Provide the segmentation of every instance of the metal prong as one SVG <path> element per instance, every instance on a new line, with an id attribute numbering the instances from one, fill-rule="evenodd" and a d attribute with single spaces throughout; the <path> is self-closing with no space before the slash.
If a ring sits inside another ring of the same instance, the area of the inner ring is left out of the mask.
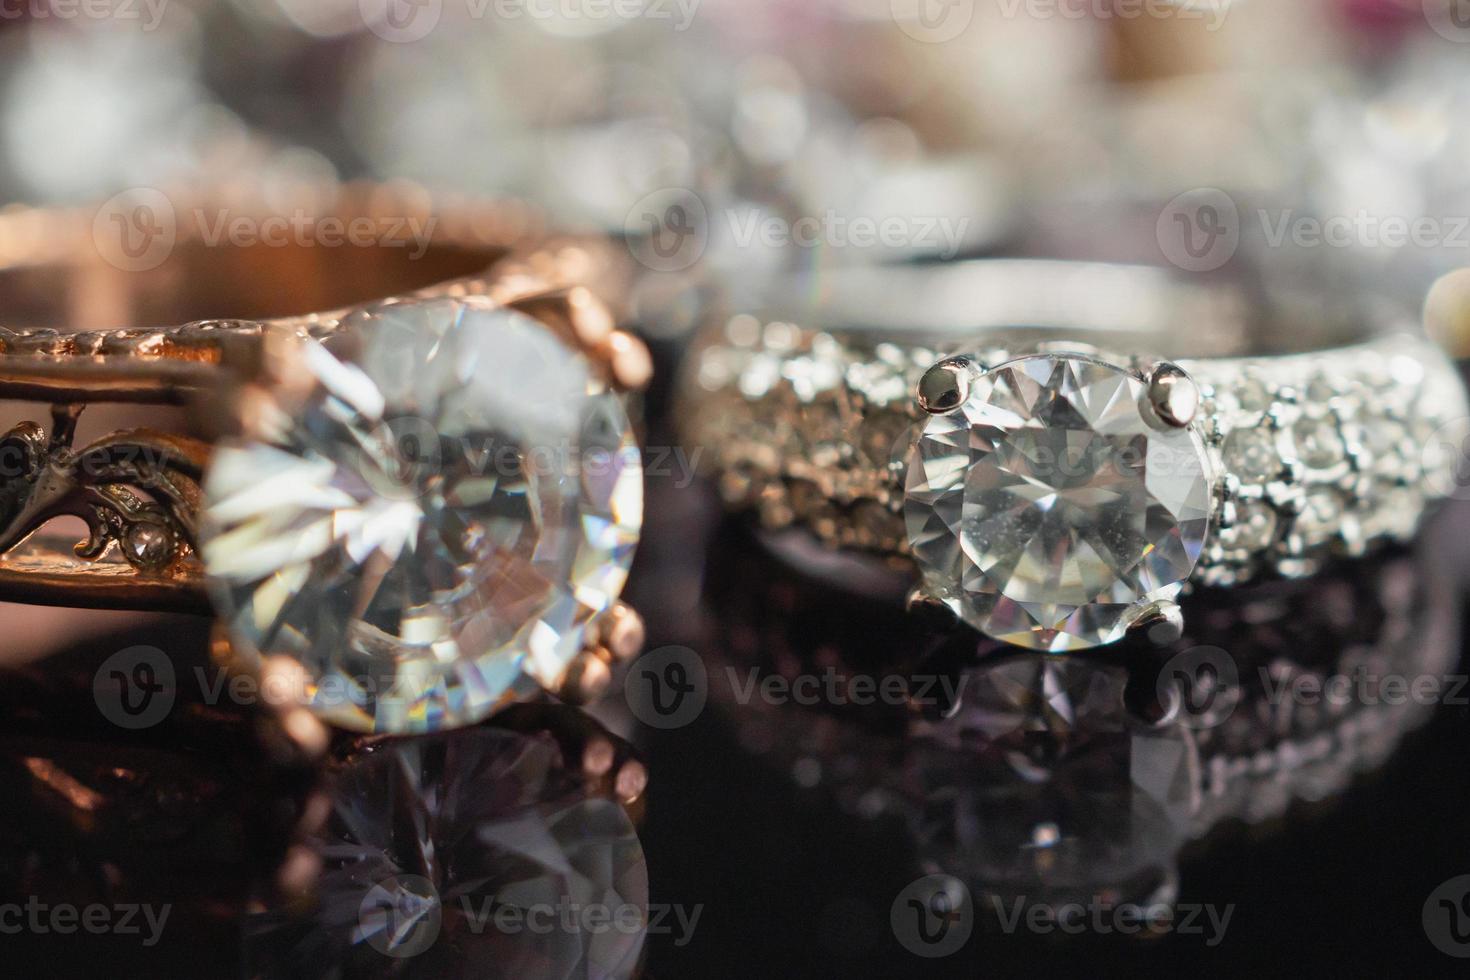
<path id="1" fill-rule="evenodd" d="M 619 599 L 590 623 L 582 648 L 563 677 L 558 692 L 564 700 L 576 704 L 588 704 L 600 698 L 609 689 L 614 666 L 634 660 L 643 649 L 646 633 L 642 617 L 631 607 Z"/>
<path id="2" fill-rule="evenodd" d="M 646 630 L 641 616 L 628 604 L 619 600 L 593 620 L 588 638 L 593 641 L 593 645 L 605 648 L 612 656 L 614 661 L 624 663 L 635 659 L 642 651 L 646 636 Z"/>
<path id="3" fill-rule="evenodd" d="M 563 678 L 557 693 L 567 702 L 579 705 L 589 704 L 600 698 L 610 687 L 612 679 L 610 664 L 611 654 L 601 649 L 584 649 L 572 663 Z"/>
<path id="4" fill-rule="evenodd" d="M 938 362 L 928 369 L 919 382 L 917 395 L 920 407 L 929 414 L 942 414 L 953 410 L 961 405 L 969 395 L 970 385 L 975 369 L 973 363 L 966 357 L 950 357 Z"/>
<path id="5" fill-rule="evenodd" d="M 1175 364 L 1165 362 L 1156 366 L 1149 375 L 1148 397 L 1155 413 L 1162 422 L 1171 427 L 1180 428 L 1188 426 L 1197 415 L 1201 400 L 1199 388 L 1190 376 Z"/>
<path id="6" fill-rule="evenodd" d="M 606 358 L 610 365 L 614 382 L 621 391 L 640 391 L 647 386 L 653 374 L 652 357 L 643 341 L 624 331 L 615 331 L 609 338 L 608 343 L 598 351 Z"/>
<path id="7" fill-rule="evenodd" d="M 908 612 L 922 623 L 924 627 L 935 632 L 947 632 L 957 626 L 960 620 L 957 605 L 954 601 L 928 592 L 922 584 L 914 587 L 907 596 L 906 605 Z"/>
<path id="8" fill-rule="evenodd" d="M 507 306 L 543 322 L 581 349 L 603 368 L 615 387 L 621 391 L 637 391 L 647 386 L 653 371 L 652 359 L 645 344 L 632 334 L 616 329 L 614 316 L 607 306 L 585 287 L 577 286 L 514 296 L 505 302 Z"/>
<path id="9" fill-rule="evenodd" d="M 571 341 L 585 351 L 591 351 L 605 344 L 615 328 L 614 320 L 610 312 L 584 287 L 574 287 L 543 290 L 520 295 L 508 300 L 505 306 L 539 320 L 562 332 Z"/>
<path id="10" fill-rule="evenodd" d="M 1171 599 L 1162 599 L 1151 604 L 1143 610 L 1130 626 L 1130 631 L 1144 631 L 1151 642 L 1161 645 L 1166 645 L 1176 642 L 1183 636 L 1184 622 L 1182 610 L 1178 603 Z"/>

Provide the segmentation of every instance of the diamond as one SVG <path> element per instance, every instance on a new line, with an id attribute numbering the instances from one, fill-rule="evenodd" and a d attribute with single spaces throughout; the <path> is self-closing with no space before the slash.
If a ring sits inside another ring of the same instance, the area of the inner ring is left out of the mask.
<path id="1" fill-rule="evenodd" d="M 1270 546 L 1275 539 L 1278 523 L 1277 513 L 1268 505 L 1259 501 L 1241 501 L 1236 508 L 1236 522 L 1229 532 L 1228 537 L 1235 547 L 1253 552 L 1262 550 Z"/>
<path id="2" fill-rule="evenodd" d="M 1282 464 L 1277 452 L 1274 435 L 1269 429 L 1255 428 L 1240 428 L 1231 433 L 1224 444 L 1223 455 L 1228 469 L 1249 482 L 1260 482 L 1273 478 L 1280 472 Z"/>
<path id="3" fill-rule="evenodd" d="M 305 701 L 330 720 L 351 729 L 386 732 L 425 731 L 473 723 L 536 683 L 554 687 L 580 649 L 588 622 L 612 603 L 623 586 L 642 522 L 641 462 L 622 403 L 595 377 L 590 363 L 533 318 L 473 298 L 411 301 L 354 312 L 326 341 L 305 340 L 298 362 L 306 383 L 277 388 L 265 439 L 227 441 L 217 451 L 207 479 L 202 551 L 233 644 L 247 656 L 286 655 L 306 669 Z"/>
<path id="4" fill-rule="evenodd" d="M 1319 469 L 1330 467 L 1346 458 L 1346 447 L 1332 419 L 1303 419 L 1296 424 L 1293 431 L 1295 443 L 1303 463 L 1312 468 Z"/>
<path id="5" fill-rule="evenodd" d="M 1263 381 L 1258 378 L 1248 377 L 1243 379 L 1235 393 L 1235 398 L 1241 410 L 1251 412 L 1263 411 L 1269 408 L 1272 400 L 1270 392 Z"/>
<path id="6" fill-rule="evenodd" d="M 1341 492 L 1330 487 L 1319 487 L 1307 493 L 1302 509 L 1295 521 L 1295 530 L 1314 541 L 1330 538 L 1341 526 L 1344 510 L 1344 499 Z"/>
<path id="7" fill-rule="evenodd" d="M 963 618 L 985 634 L 1028 648 L 1060 652 L 1113 643 L 1152 602 L 1175 595 L 1195 567 L 1207 533 L 1212 502 L 1212 481 L 1203 441 L 1194 429 L 1161 427 L 1149 413 L 1146 382 L 1121 368 L 1076 353 L 1020 357 L 976 378 L 959 408 L 928 418 L 910 454 L 904 507 L 909 540 L 930 589 L 957 601 Z"/>

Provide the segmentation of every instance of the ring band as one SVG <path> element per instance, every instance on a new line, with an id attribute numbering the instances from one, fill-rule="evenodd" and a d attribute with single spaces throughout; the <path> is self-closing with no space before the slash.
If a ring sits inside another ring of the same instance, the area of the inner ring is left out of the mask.
<path id="1" fill-rule="evenodd" d="M 28 418 L 0 435 L 0 599 L 51 605 L 217 613 L 217 649 L 234 667 L 272 677 L 325 720 L 366 732 L 426 731 L 472 723 L 540 685 L 566 695 L 591 698 L 607 683 L 613 658 L 633 656 L 641 643 L 642 621 L 618 600 L 641 524 L 641 464 L 622 396 L 648 381 L 649 355 L 584 284 L 605 275 L 613 249 L 595 241 L 536 236 L 518 242 L 446 237 L 426 270 L 476 263 L 488 270 L 329 312 L 271 318 L 196 321 L 173 327 L 65 333 L 46 328 L 0 329 L 0 399 L 50 404 L 50 426 Z M 83 411 L 102 404 L 137 413 L 173 409 L 164 425 L 122 428 L 77 446 Z M 245 249 L 195 255 L 211 281 L 247 276 L 273 257 Z M 332 256 L 342 277 L 387 282 L 379 252 L 367 249 Z M 47 526 L 63 516 L 86 522 L 88 538 L 71 549 Z M 527 410 L 509 392 L 529 384 L 554 402 Z M 28 214 L 30 224 L 72 227 L 66 215 Z M 56 270 L 20 261 L 15 277 L 46 277 Z M 123 284 L 102 294 L 126 293 L 138 273 L 114 268 Z M 332 285 L 310 276 L 300 292 L 316 295 Z M 357 199 L 344 191 L 329 214 L 343 214 Z M 180 282 L 181 273 L 164 265 L 160 282 Z M 106 274 L 84 254 L 75 266 Z M 405 285 L 423 272 L 401 270 Z"/>
<path id="2" fill-rule="evenodd" d="M 1405 539 L 1431 501 L 1455 492 L 1454 458 L 1434 433 L 1467 413 L 1465 391 L 1452 363 L 1405 318 L 1360 297 L 1274 296 L 1254 303 L 1232 287 L 1187 285 L 1153 268 L 1064 262 L 997 260 L 847 273 L 801 286 L 806 298 L 712 324 L 698 348 L 688 378 L 688 440 L 707 447 L 727 502 L 758 507 L 768 526 L 803 525 L 831 544 L 864 548 L 919 566 L 923 581 L 910 602 L 1016 645 L 1057 652 L 1113 643 L 1135 626 L 1182 629 L 1176 599 L 1187 584 L 1236 586 L 1270 575 L 1307 575 L 1334 553 L 1358 554 L 1383 541 Z"/>

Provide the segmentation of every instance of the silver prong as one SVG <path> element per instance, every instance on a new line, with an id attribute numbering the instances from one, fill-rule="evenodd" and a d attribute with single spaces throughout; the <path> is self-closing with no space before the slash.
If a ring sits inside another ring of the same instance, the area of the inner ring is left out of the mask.
<path id="1" fill-rule="evenodd" d="M 1154 367 L 1148 378 L 1148 396 L 1155 413 L 1162 422 L 1171 427 L 1180 428 L 1188 426 L 1196 416 L 1200 407 L 1201 395 L 1198 387 L 1191 377 L 1178 366 L 1168 362 L 1163 362 Z"/>
<path id="2" fill-rule="evenodd" d="M 1176 642 L 1183 636 L 1184 622 L 1182 610 L 1178 603 L 1171 599 L 1161 599 L 1151 604 L 1143 610 L 1130 626 L 1130 631 L 1143 631 L 1152 643 L 1166 645 Z"/>
<path id="3" fill-rule="evenodd" d="M 927 628 L 935 632 L 946 632 L 958 626 L 960 620 L 957 603 L 927 591 L 925 586 L 920 584 L 909 591 L 906 601 L 906 607 L 909 613 L 917 619 Z"/>
<path id="4" fill-rule="evenodd" d="M 971 383 L 975 370 L 974 364 L 966 357 L 958 356 L 943 359 L 929 368 L 919 382 L 917 395 L 920 407 L 929 414 L 944 414 L 960 406 L 968 397 Z"/>

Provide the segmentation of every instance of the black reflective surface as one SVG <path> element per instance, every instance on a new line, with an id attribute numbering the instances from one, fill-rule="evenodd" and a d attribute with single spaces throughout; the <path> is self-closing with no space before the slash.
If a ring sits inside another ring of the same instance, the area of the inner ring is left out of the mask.
<path id="1" fill-rule="evenodd" d="M 801 573 L 771 552 L 805 556 L 801 542 L 762 540 L 740 521 L 719 519 L 702 487 L 651 484 L 651 523 L 629 596 L 646 614 L 665 709 L 681 689 L 702 685 L 703 707 L 669 723 L 638 694 L 639 664 L 595 714 L 636 746 L 652 773 L 635 838 L 581 758 L 603 729 L 567 709 L 531 708 L 465 735 L 337 748 L 330 772 L 294 757 L 270 713 L 202 702 L 191 661 L 178 659 L 177 704 L 157 723 L 126 731 L 102 712 L 95 677 L 114 654 L 143 645 L 203 651 L 202 624 L 152 623 L 7 672 L 0 688 L 5 803 L 0 809 L 0 902 L 169 904 L 173 911 L 153 946 L 133 934 L 0 936 L 8 968 L 39 976 L 150 976 L 610 976 L 636 969 L 651 977 L 754 976 L 1311 975 L 1460 976 L 1463 963 L 1434 945 L 1457 942 L 1458 907 L 1436 891 L 1470 870 L 1463 816 L 1470 804 L 1469 725 L 1462 648 L 1470 506 L 1455 504 L 1436 517 L 1420 549 L 1338 565 L 1319 578 L 1233 594 L 1203 592 L 1188 602 L 1190 633 L 1168 651 L 1137 645 L 1085 658 L 1010 656 L 970 634 L 931 636 L 900 610 L 901 581 L 841 564 L 837 582 Z M 575 881 L 646 906 L 646 936 L 492 935 L 468 927 L 459 898 L 501 898 L 515 881 L 534 882 L 550 905 Z M 410 918 L 424 910 L 411 876 L 425 877 L 441 900 L 435 942 L 407 957 L 381 954 L 359 916 L 379 875 L 405 885 L 388 907 Z M 280 880 L 300 871 L 294 846 L 315 839 L 323 887 L 310 902 L 281 902 Z M 1369 677 L 1337 705 L 1311 700 L 1311 678 Z M 1388 676 L 1439 681 L 1424 699 L 1385 697 Z M 1147 929 L 1113 917 L 1127 903 L 1178 911 Z M 963 883 L 958 899 L 933 882 Z"/>

